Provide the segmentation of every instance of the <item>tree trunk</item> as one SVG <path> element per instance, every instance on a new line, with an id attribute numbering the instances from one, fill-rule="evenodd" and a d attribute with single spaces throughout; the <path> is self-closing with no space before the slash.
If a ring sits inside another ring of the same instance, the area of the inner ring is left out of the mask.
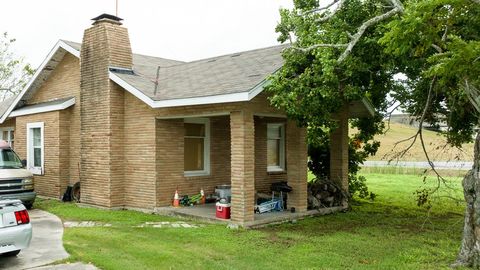
<path id="1" fill-rule="evenodd" d="M 463 237 L 460 251 L 455 262 L 451 267 L 462 266 L 468 266 L 476 268 L 480 268 L 480 174 L 479 176 L 480 168 L 480 130 L 477 132 L 474 149 L 474 156 L 473 167 L 465 176 L 462 183 L 463 184 L 464 196 L 466 203 Z"/>

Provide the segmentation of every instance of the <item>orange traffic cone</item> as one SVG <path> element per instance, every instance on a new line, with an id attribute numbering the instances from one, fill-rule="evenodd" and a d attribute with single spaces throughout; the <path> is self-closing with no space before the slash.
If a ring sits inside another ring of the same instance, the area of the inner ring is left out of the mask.
<path id="1" fill-rule="evenodd" d="M 176 189 L 173 202 L 173 206 L 175 207 L 179 207 L 180 205 L 180 201 L 178 191 L 178 189 Z"/>
<path id="2" fill-rule="evenodd" d="M 200 192 L 201 196 L 200 204 L 201 202 L 201 204 L 205 204 L 206 200 L 205 195 L 203 188 L 202 188 Z"/>

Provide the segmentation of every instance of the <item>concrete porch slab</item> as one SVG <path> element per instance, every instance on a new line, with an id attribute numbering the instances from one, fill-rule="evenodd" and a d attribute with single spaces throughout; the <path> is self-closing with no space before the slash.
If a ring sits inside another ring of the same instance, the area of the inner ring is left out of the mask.
<path id="1" fill-rule="evenodd" d="M 349 207 L 341 206 L 336 207 L 326 208 L 305 211 L 301 213 L 297 212 L 293 213 L 289 211 L 277 211 L 259 214 L 254 215 L 255 220 L 242 225 L 241 227 L 248 228 L 257 228 L 273 224 L 279 224 L 302 219 L 306 217 L 317 216 L 331 214 L 337 212 L 344 211 Z M 204 205 L 200 205 L 188 207 L 165 207 L 157 208 L 155 212 L 158 214 L 184 217 L 210 223 L 215 223 L 226 224 L 230 227 L 240 227 L 229 219 L 220 219 L 215 217 L 215 204 L 206 204 Z"/>

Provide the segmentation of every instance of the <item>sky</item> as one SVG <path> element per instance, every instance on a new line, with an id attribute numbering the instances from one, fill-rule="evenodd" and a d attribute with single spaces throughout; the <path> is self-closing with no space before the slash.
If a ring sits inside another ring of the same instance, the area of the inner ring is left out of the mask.
<path id="1" fill-rule="evenodd" d="M 230 53 L 270 46 L 278 44 L 275 28 L 279 20 L 279 7 L 292 8 L 292 0 L 131 0 L 118 0 L 118 16 L 124 19 L 123 24 L 129 31 L 131 45 L 134 52 L 149 55 L 185 61 L 195 60 Z M 8 32 L 9 37 L 17 39 L 13 47 L 15 54 L 22 57 L 35 68 L 39 66 L 55 43 L 60 39 L 81 42 L 84 30 L 92 24 L 91 19 L 103 13 L 115 14 L 116 0 L 108 0 L 9 0 L 2 2 L 0 13 L 0 33 Z"/>

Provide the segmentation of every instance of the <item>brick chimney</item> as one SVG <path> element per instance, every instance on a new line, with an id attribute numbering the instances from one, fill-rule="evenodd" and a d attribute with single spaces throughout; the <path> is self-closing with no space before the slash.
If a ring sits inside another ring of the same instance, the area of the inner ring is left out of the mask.
<path id="1" fill-rule="evenodd" d="M 93 25 L 84 32 L 81 50 L 81 171 L 80 175 L 81 187 L 81 199 L 83 203 L 113 208 L 124 206 L 123 139 L 124 97 L 124 90 L 109 79 L 109 67 L 132 69 L 132 53 L 127 29 L 121 26 L 122 19 L 112 15 L 103 14 L 93 19 Z"/>

